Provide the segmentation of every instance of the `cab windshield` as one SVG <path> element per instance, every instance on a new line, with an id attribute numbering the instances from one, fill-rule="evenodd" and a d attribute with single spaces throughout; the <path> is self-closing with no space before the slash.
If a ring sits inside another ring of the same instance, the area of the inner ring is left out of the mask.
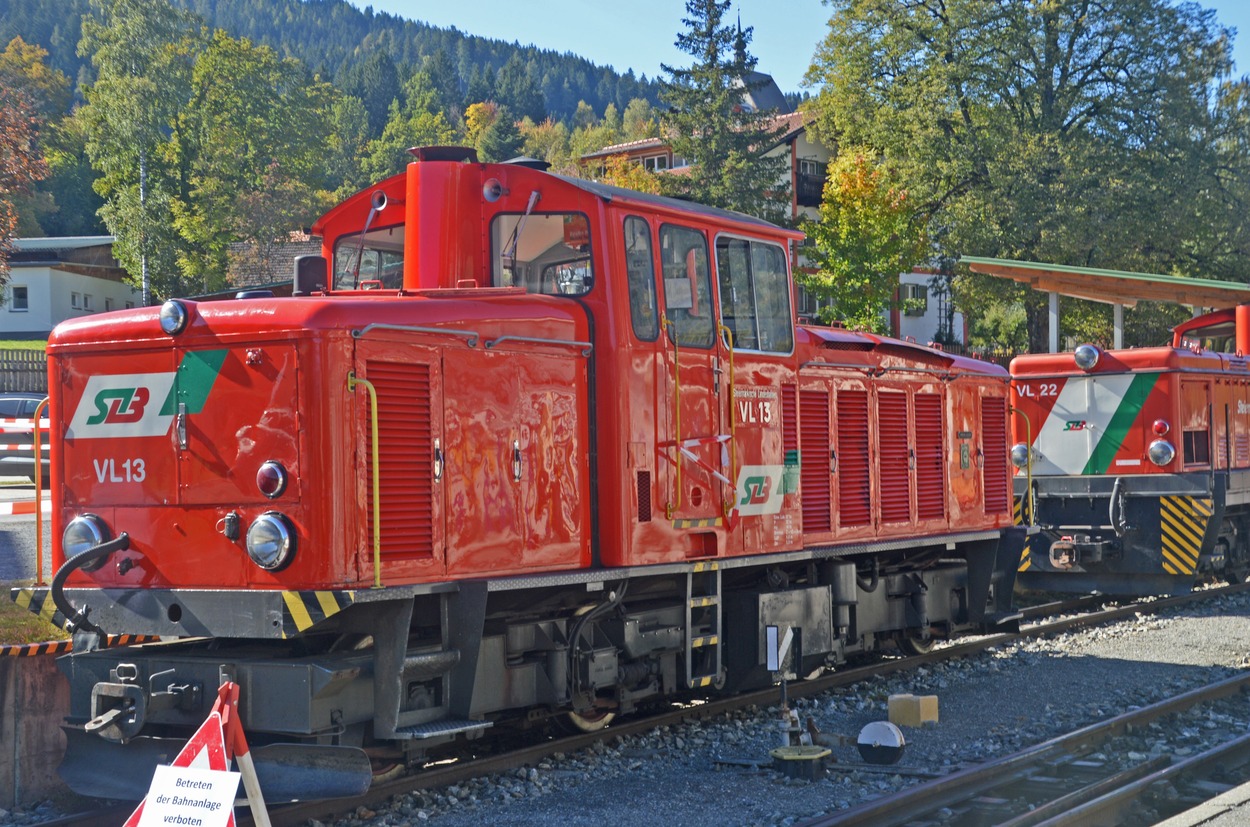
<path id="1" fill-rule="evenodd" d="M 364 236 L 363 245 L 360 233 L 341 236 L 335 244 L 333 286 L 334 290 L 379 289 L 397 290 L 403 286 L 403 257 L 404 227 L 400 225 L 372 230 Z"/>
<path id="2" fill-rule="evenodd" d="M 589 221 L 583 213 L 532 214 L 498 214 L 491 222 L 491 285 L 496 286 L 523 287 L 532 292 L 553 295 L 579 296 L 590 292 L 594 279 L 590 244 Z"/>

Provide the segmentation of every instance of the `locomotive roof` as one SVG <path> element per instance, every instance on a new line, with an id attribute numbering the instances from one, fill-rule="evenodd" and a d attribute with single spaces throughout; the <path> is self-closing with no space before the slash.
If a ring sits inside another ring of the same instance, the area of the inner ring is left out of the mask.
<path id="1" fill-rule="evenodd" d="M 964 356 L 953 354 L 913 342 L 862 332 L 849 331 L 845 329 L 801 326 L 801 330 L 816 340 L 823 350 L 859 354 L 865 363 L 882 364 L 889 360 L 956 373 L 974 373 L 1007 376 L 1007 370 L 999 365 Z"/>
<path id="2" fill-rule="evenodd" d="M 684 213 L 692 213 L 722 222 L 729 222 L 752 226 L 757 229 L 785 235 L 795 239 L 804 238 L 802 233 L 747 214 L 671 197 L 651 194 L 594 181 L 549 173 L 553 177 L 579 188 L 609 202 L 619 199 L 627 202 L 643 204 L 653 209 Z"/>

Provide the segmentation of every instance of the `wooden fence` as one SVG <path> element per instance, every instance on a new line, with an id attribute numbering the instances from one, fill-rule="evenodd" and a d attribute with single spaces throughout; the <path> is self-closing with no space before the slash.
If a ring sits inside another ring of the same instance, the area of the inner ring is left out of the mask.
<path id="1" fill-rule="evenodd" d="M 16 349 L 0 349 L 0 392 L 24 392 L 47 393 L 47 363 L 45 351 L 39 350 Z"/>

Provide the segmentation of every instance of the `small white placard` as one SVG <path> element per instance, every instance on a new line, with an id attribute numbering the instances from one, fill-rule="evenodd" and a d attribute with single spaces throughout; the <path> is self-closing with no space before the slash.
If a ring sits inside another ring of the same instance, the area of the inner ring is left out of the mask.
<path id="1" fill-rule="evenodd" d="M 225 827 L 232 812 L 241 773 L 236 772 L 158 765 L 137 827 Z"/>

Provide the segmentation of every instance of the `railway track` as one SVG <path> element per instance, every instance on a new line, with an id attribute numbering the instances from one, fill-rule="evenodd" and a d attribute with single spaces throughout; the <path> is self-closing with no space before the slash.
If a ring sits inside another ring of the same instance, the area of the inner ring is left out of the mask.
<path id="1" fill-rule="evenodd" d="M 709 718 L 748 706 L 770 706 L 778 701 L 778 689 L 774 687 L 727 698 L 715 698 L 688 704 L 650 716 L 616 721 L 604 731 L 551 739 L 498 754 L 463 758 L 452 763 L 432 765 L 415 773 L 375 783 L 366 794 L 357 798 L 295 803 L 272 808 L 269 818 L 275 827 L 297 827 L 312 819 L 328 824 L 361 808 L 374 809 L 393 796 L 458 784 L 472 778 L 531 765 L 557 753 L 572 753 L 601 741 L 643 733 L 657 727 L 672 726 L 693 719 Z M 969 656 L 1022 637 L 1040 637 L 1160 611 L 1194 602 L 1250 590 L 1250 584 L 1209 589 L 1178 597 L 1150 599 L 1107 607 L 1106 598 L 1087 596 L 1023 608 L 1021 631 L 989 635 L 940 646 L 927 653 L 904 658 L 894 658 L 841 670 L 810 680 L 791 683 L 788 687 L 789 697 L 808 697 L 883 675 L 899 673 L 924 665 Z M 102 827 L 121 823 L 134 805 L 128 805 L 73 815 L 43 823 L 49 827 Z M 235 818 L 240 827 L 253 824 L 246 808 L 241 806 Z"/>
<path id="2" fill-rule="evenodd" d="M 1230 738 L 1222 744 L 1177 762 L 1165 754 L 1128 761 L 1126 767 L 1108 757 L 1136 754 L 1116 744 L 1115 740 L 1160 718 L 1250 691 L 1250 674 L 1243 674 L 1101 722 L 990 762 L 974 766 L 832 815 L 804 822 L 801 827 L 888 827 L 915 824 L 995 825 L 999 827 L 1106 827 L 1110 825 L 1155 823 L 1157 816 L 1170 816 L 1210 797 L 1213 789 L 1250 780 L 1250 733 Z M 1153 790 L 1166 783 L 1171 789 L 1147 801 Z M 1197 797 L 1183 790 L 1199 791 Z"/>

